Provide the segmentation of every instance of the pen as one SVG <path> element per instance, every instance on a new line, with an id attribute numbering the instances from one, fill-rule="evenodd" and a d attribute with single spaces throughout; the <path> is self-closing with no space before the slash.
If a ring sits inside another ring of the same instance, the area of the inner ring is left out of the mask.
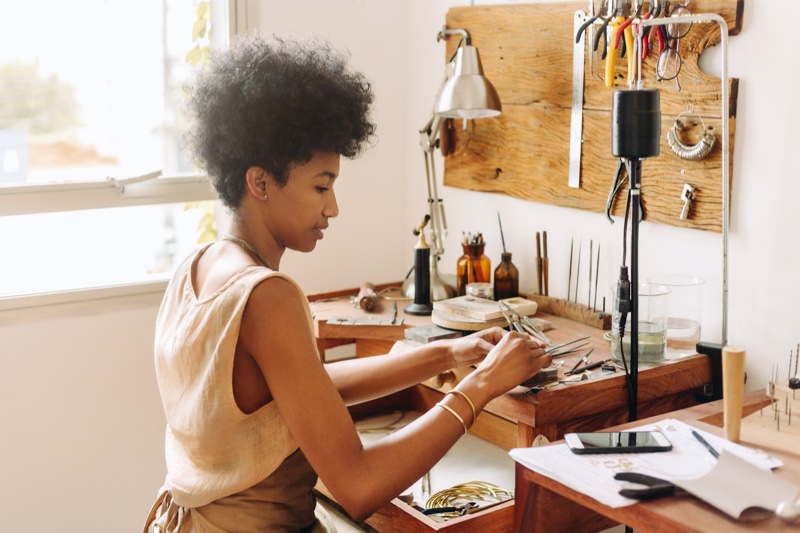
<path id="1" fill-rule="evenodd" d="M 391 323 L 392 325 L 396 324 L 397 320 L 397 305 L 395 301 L 393 301 L 392 304 L 392 314 Z"/>
<path id="2" fill-rule="evenodd" d="M 719 452 L 708 443 L 699 433 L 692 429 L 692 433 L 695 438 L 711 453 L 714 458 L 719 459 Z"/>

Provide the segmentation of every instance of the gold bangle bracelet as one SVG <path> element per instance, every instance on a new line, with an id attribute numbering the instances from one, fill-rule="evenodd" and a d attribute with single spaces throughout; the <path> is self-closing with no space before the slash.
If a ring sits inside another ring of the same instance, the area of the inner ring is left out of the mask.
<path id="1" fill-rule="evenodd" d="M 466 400 L 470 407 L 473 415 L 472 423 L 474 424 L 476 420 L 477 416 L 475 407 L 473 403 L 467 395 L 463 392 L 459 390 L 453 389 L 445 394 L 445 396 L 452 394 L 456 394 L 462 397 Z"/>
<path id="2" fill-rule="evenodd" d="M 441 403 L 437 403 L 437 405 L 441 407 L 452 414 L 461 424 L 464 430 L 464 434 L 466 435 L 468 430 L 466 425 L 462 417 L 454 410 L 446 405 Z"/>

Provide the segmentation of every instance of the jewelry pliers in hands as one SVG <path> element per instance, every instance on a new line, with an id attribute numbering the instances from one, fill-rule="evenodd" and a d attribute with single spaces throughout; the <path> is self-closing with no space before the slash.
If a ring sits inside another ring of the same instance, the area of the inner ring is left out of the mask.
<path id="1" fill-rule="evenodd" d="M 551 340 L 544 334 L 542 330 L 526 317 L 522 316 L 506 303 L 501 301 L 500 306 L 501 312 L 508 323 L 510 328 L 519 332 L 527 333 L 547 344 L 548 347 L 554 346 Z"/>

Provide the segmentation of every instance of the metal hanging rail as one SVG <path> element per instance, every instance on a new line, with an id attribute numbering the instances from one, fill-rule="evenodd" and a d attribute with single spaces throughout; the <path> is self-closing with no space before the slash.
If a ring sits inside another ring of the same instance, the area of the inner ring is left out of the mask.
<path id="1" fill-rule="evenodd" d="M 722 303 L 722 335 L 721 342 L 722 346 L 727 345 L 728 284 L 728 240 L 730 195 L 729 178 L 729 104 L 728 71 L 728 29 L 727 22 L 718 14 L 698 14 L 694 15 L 681 16 L 642 20 L 639 24 L 639 28 L 635 35 L 636 49 L 641 50 L 641 41 L 644 28 L 671 24 L 690 23 L 710 23 L 717 22 L 720 28 L 721 36 L 722 69 L 721 73 L 722 127 L 722 228 L 723 250 Z M 641 78 L 642 64 L 641 54 L 637 54 L 638 58 L 636 89 L 643 89 L 643 83 Z"/>

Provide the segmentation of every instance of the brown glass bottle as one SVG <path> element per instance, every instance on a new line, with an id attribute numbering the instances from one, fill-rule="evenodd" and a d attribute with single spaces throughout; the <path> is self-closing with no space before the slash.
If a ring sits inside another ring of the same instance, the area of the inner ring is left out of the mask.
<path id="1" fill-rule="evenodd" d="M 511 261 L 512 255 L 509 251 L 501 253 L 501 262 L 494 272 L 494 298 L 497 300 L 519 296 L 519 272 L 517 268 Z"/>
<path id="2" fill-rule="evenodd" d="M 483 282 L 487 283 L 491 282 L 491 262 L 488 257 L 484 255 L 485 242 L 476 244 L 462 244 L 463 254 L 457 261 L 457 292 L 459 296 L 466 294 L 466 288 L 467 284 L 477 282 Z"/>

